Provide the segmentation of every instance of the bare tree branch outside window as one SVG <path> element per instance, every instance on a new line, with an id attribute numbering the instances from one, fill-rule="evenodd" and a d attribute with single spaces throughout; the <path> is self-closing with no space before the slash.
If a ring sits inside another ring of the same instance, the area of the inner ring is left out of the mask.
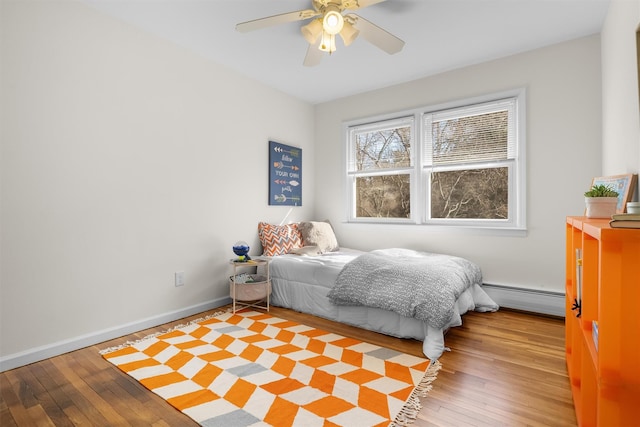
<path id="1" fill-rule="evenodd" d="M 488 169 L 460 170 L 443 172 L 436 172 L 431 175 L 431 218 L 459 218 L 504 219 L 508 218 L 508 168 L 490 168 Z"/>
<path id="2" fill-rule="evenodd" d="M 356 178 L 356 217 L 410 218 L 410 176 L 406 174 L 400 174 L 364 176 Z M 356 142 L 356 170 L 361 171 L 372 171 L 411 167 L 411 127 L 400 127 L 395 128 L 357 134 Z"/>
<path id="3" fill-rule="evenodd" d="M 435 172 L 431 174 L 431 218 L 508 219 L 508 167 L 499 168 L 467 169 Z M 507 159 L 508 141 L 508 111 L 494 112 L 433 122 L 432 128 L 433 154 L 433 165 L 444 166 L 450 164 L 471 163 L 483 161 L 498 161 Z"/>

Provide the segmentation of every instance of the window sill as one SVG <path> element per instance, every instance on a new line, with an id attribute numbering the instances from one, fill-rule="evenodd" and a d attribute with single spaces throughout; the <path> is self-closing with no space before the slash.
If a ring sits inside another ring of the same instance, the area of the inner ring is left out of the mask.
<path id="1" fill-rule="evenodd" d="M 368 220 L 363 221 L 345 221 L 342 223 L 346 225 L 363 226 L 372 225 L 378 227 L 383 227 L 403 229 L 409 227 L 422 228 L 420 229 L 441 233 L 458 233 L 480 235 L 506 236 L 521 237 L 526 237 L 528 233 L 527 227 L 502 227 L 488 226 L 466 225 L 455 225 L 433 224 L 417 223 L 408 221 L 386 222 L 379 222 Z"/>

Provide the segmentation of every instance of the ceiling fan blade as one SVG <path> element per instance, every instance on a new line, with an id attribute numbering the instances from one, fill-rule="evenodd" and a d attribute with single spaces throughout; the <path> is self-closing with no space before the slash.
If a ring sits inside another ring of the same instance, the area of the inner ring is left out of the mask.
<path id="1" fill-rule="evenodd" d="M 281 14 L 240 23 L 236 25 L 236 30 L 243 33 L 260 29 L 280 24 L 303 20 L 320 15 L 320 13 L 314 10 L 308 9 L 306 10 L 302 10 Z"/>
<path id="2" fill-rule="evenodd" d="M 322 41 L 320 40 L 313 44 L 309 44 L 303 63 L 303 65 L 309 67 L 318 65 L 321 62 L 324 52 L 319 49 L 319 45 Z"/>
<path id="3" fill-rule="evenodd" d="M 346 16 L 356 28 L 360 31 L 360 35 L 377 47 L 390 54 L 394 54 L 402 50 L 405 42 L 392 34 L 363 18 L 355 14 L 348 14 Z"/>
<path id="4" fill-rule="evenodd" d="M 387 0 L 343 0 L 342 5 L 345 10 L 355 10 L 360 9 L 379 3 L 386 1 Z"/>

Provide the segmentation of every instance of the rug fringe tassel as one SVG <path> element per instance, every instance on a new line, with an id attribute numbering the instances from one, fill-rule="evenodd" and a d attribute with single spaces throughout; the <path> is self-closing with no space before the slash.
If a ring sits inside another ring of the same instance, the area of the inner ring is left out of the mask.
<path id="1" fill-rule="evenodd" d="M 167 330 L 162 331 L 150 334 L 138 340 L 132 341 L 128 341 L 120 345 L 107 348 L 99 351 L 99 355 L 105 355 L 137 344 L 144 341 L 164 334 L 169 333 L 178 329 L 186 327 L 199 322 L 205 321 L 214 317 L 227 313 L 231 311 L 231 309 L 227 309 L 225 310 L 221 310 L 201 318 L 195 319 L 185 324 L 180 324 L 173 327 Z"/>
<path id="2" fill-rule="evenodd" d="M 389 427 L 404 427 L 412 425 L 416 420 L 419 413 L 422 408 L 422 404 L 420 402 L 420 397 L 426 397 L 429 392 L 432 388 L 432 383 L 436 380 L 438 373 L 442 366 L 440 362 L 436 360 L 435 362 L 432 361 L 420 383 L 416 387 L 402 409 L 396 417 Z"/>

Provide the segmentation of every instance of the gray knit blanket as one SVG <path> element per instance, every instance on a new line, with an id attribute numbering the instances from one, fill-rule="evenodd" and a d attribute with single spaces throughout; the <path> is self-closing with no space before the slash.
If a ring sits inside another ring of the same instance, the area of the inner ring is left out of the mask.
<path id="1" fill-rule="evenodd" d="M 482 275 L 479 266 L 466 259 L 448 255 L 415 251 L 404 249 L 389 249 L 372 251 L 359 256 L 345 265 L 337 277 L 335 285 L 328 293 L 329 300 L 336 305 L 352 305 L 374 307 L 393 311 L 403 316 L 417 318 L 438 329 L 444 328 L 454 313 L 456 301 L 463 291 L 475 284 L 482 285 Z"/>

